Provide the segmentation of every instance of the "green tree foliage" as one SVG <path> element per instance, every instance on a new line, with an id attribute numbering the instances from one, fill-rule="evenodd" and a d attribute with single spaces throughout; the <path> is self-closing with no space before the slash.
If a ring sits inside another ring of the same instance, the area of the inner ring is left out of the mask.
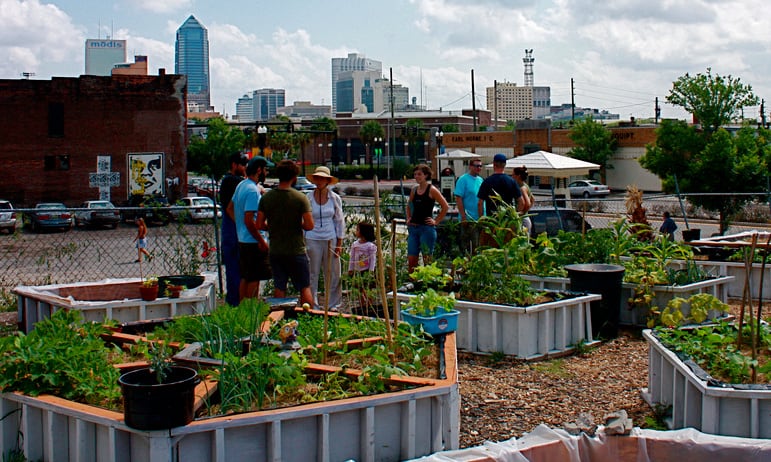
<path id="1" fill-rule="evenodd" d="M 384 138 L 384 131 L 381 125 L 377 121 L 371 120 L 364 123 L 361 128 L 359 132 L 359 136 L 363 143 L 370 145 L 374 142 L 372 141 L 377 137 Z"/>
<path id="2" fill-rule="evenodd" d="M 641 165 L 661 178 L 665 192 L 675 192 L 676 180 L 682 193 L 706 193 L 711 195 L 689 196 L 690 201 L 709 210 L 719 211 L 720 217 L 720 233 L 725 232 L 733 216 L 752 197 L 733 193 L 756 192 L 764 189 L 771 149 L 769 130 L 744 126 L 735 137 L 722 128 L 708 137 L 681 121 L 664 121 L 657 131 L 657 142 L 646 147 L 646 153 L 640 160 Z"/>
<path id="3" fill-rule="evenodd" d="M 615 151 L 616 146 L 616 142 L 611 132 L 600 123 L 593 120 L 592 116 L 589 116 L 575 123 L 567 136 L 577 145 L 570 151 L 570 155 L 575 158 L 600 165 L 601 172 L 604 172 L 607 163 Z"/>
<path id="4" fill-rule="evenodd" d="M 735 78 L 730 75 L 725 77 L 711 73 L 711 69 L 707 68 L 706 74 L 701 73 L 691 76 L 687 73 L 675 81 L 666 100 L 671 104 L 682 107 L 687 111 L 695 116 L 705 129 L 710 133 L 714 133 L 723 125 L 737 119 L 743 107 L 757 105 L 759 101 L 757 96 L 753 94 L 751 85 L 743 85 L 739 78 Z"/>
<path id="5" fill-rule="evenodd" d="M 188 170 L 204 174 L 218 180 L 229 169 L 228 158 L 232 153 L 242 151 L 244 144 L 245 136 L 241 129 L 230 127 L 222 118 L 210 119 L 204 136 L 193 135 L 188 148 Z"/>

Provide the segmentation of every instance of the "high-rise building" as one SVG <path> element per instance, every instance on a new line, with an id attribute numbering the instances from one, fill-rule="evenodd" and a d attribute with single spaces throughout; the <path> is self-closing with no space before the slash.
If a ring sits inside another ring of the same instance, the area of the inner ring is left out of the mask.
<path id="1" fill-rule="evenodd" d="M 237 118 L 239 122 L 254 122 L 253 99 L 247 93 L 240 98 L 238 100 L 236 104 L 236 112 Z"/>
<path id="2" fill-rule="evenodd" d="M 255 90 L 252 97 L 253 111 L 254 116 L 253 120 L 258 121 L 266 121 L 276 116 L 278 108 L 285 106 L 285 89 L 266 89 Z"/>
<path id="3" fill-rule="evenodd" d="M 375 81 L 374 100 L 374 112 L 391 111 L 391 106 L 390 102 L 393 95 L 393 101 L 394 111 L 401 111 L 406 110 L 409 106 L 409 88 L 405 87 L 400 84 L 394 84 L 392 89 L 391 83 L 388 79 L 382 78 Z"/>
<path id="4" fill-rule="evenodd" d="M 533 87 L 529 86 L 517 86 L 516 83 L 506 82 L 498 82 L 496 87 L 486 87 L 486 101 L 487 109 L 493 112 L 493 117 L 501 120 L 514 121 L 526 119 L 533 119 Z"/>
<path id="5" fill-rule="evenodd" d="M 188 102 L 195 103 L 206 110 L 211 109 L 210 98 L 209 44 L 207 30 L 192 14 L 178 29 L 176 33 L 175 56 L 175 73 L 186 75 L 188 84 Z"/>
<path id="6" fill-rule="evenodd" d="M 87 39 L 85 43 L 85 75 L 110 76 L 114 65 L 127 62 L 126 40 L 98 39 Z"/>
<path id="7" fill-rule="evenodd" d="M 332 58 L 331 63 L 331 76 L 332 98 L 332 113 L 338 112 L 338 88 L 337 83 L 341 73 L 349 71 L 373 71 L 377 72 L 378 76 L 382 75 L 382 62 L 366 58 L 363 54 L 353 53 L 349 53 L 347 58 Z"/>
<path id="8" fill-rule="evenodd" d="M 381 76 L 378 71 L 346 71 L 338 74 L 338 78 L 336 84 L 337 106 L 337 112 L 361 112 L 362 106 L 366 107 L 366 112 L 372 112 L 375 110 L 374 105 L 374 84 Z"/>

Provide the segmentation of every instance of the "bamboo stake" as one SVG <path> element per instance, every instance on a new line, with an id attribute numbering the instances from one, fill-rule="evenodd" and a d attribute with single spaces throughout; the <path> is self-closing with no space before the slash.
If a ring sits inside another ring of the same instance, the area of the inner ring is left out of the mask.
<path id="1" fill-rule="evenodd" d="M 381 304 L 384 308 L 384 313 L 386 325 L 386 336 L 390 351 L 393 351 L 393 341 L 385 287 L 385 274 L 382 247 L 380 211 L 380 203 L 378 183 L 378 178 L 376 174 L 373 178 L 373 188 L 374 194 L 376 239 L 377 255 L 378 285 L 380 296 Z"/>
<path id="2" fill-rule="evenodd" d="M 326 262 L 324 270 L 324 314 L 323 331 L 322 362 L 326 363 L 328 336 L 329 296 L 329 277 L 331 273 L 331 260 L 330 243 L 329 240 L 325 250 L 325 262 Z"/>
<path id="3" fill-rule="evenodd" d="M 753 355 L 753 361 L 757 356 L 757 352 L 760 346 L 761 333 L 761 327 L 763 299 L 763 281 L 768 253 L 769 247 L 771 243 L 771 232 L 763 248 L 763 256 L 759 278 L 759 286 L 758 291 L 759 291 L 757 312 L 756 319 L 756 329 L 757 334 L 754 339 L 752 347 Z M 753 382 L 756 382 L 756 368 L 753 366 L 752 371 L 753 376 L 752 378 Z M 754 251 L 750 259 L 750 268 L 754 259 Z"/>
<path id="4" fill-rule="evenodd" d="M 757 243 L 757 233 L 753 233 L 752 238 L 749 255 L 745 250 L 744 258 L 745 266 L 745 282 L 739 320 L 739 329 L 737 337 L 737 348 L 741 348 L 743 341 L 743 334 L 744 316 L 747 303 L 750 308 L 750 318 L 752 317 L 751 302 L 751 272 L 752 258 L 749 256 L 754 255 L 755 248 Z M 751 322 L 752 331 L 754 331 L 754 327 Z"/>
<path id="5" fill-rule="evenodd" d="M 392 263 L 391 268 L 391 282 L 393 306 L 394 329 L 398 328 L 399 313 L 397 297 L 396 268 L 396 223 L 393 219 L 391 222 L 391 259 Z"/>

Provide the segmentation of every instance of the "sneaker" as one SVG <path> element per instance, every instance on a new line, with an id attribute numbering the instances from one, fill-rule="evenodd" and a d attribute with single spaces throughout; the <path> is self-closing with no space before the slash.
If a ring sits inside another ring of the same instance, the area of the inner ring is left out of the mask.
<path id="1" fill-rule="evenodd" d="M 141 263 L 141 260 L 138 259 L 133 262 L 137 263 Z"/>

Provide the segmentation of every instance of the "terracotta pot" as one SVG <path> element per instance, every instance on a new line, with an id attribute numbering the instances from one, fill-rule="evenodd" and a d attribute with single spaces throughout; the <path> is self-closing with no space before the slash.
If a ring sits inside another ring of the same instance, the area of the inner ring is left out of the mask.
<path id="1" fill-rule="evenodd" d="M 156 299 L 158 295 L 158 285 L 154 285 L 152 286 L 140 286 L 140 293 L 142 300 L 148 301 L 152 301 Z"/>

